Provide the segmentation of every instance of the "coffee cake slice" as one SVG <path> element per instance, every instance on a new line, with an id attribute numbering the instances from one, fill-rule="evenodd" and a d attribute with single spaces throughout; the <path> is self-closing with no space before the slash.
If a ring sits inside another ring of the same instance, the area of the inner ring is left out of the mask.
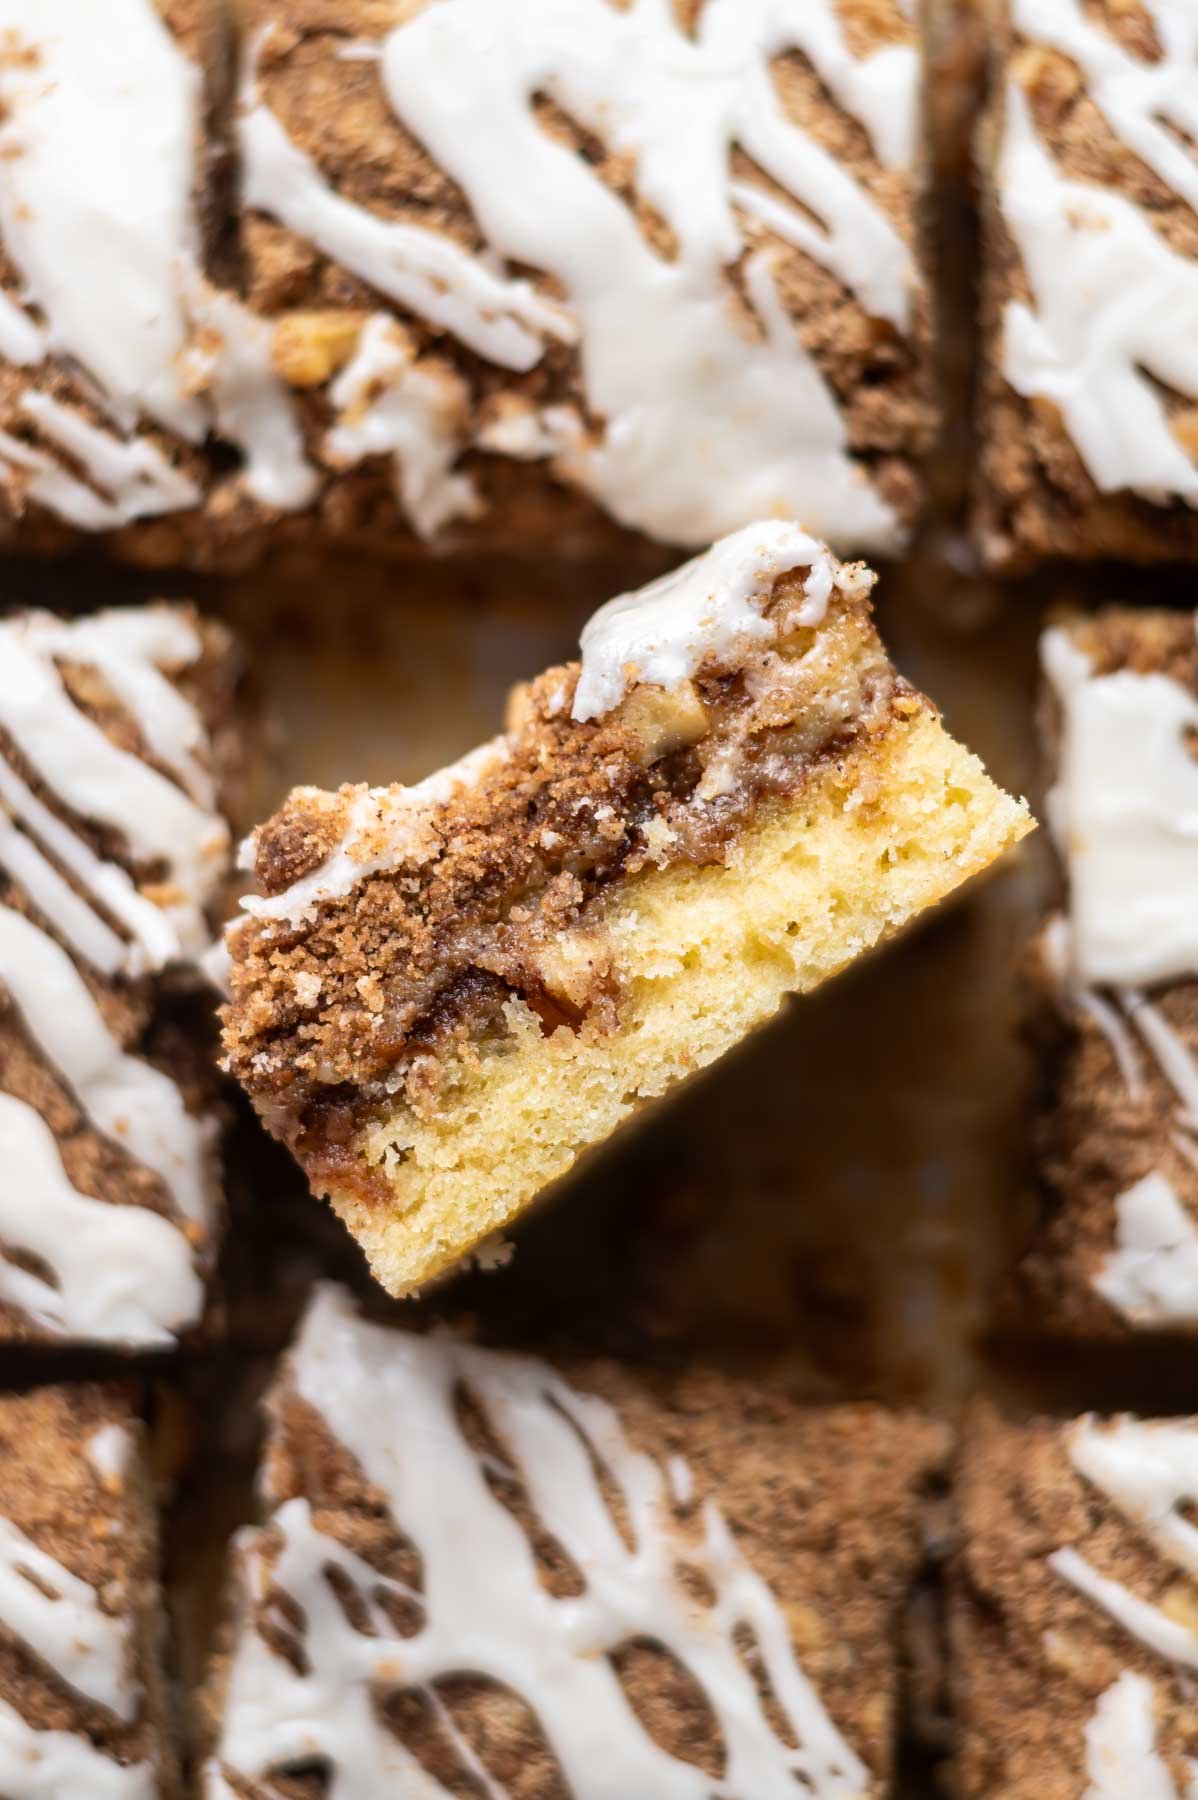
<path id="1" fill-rule="evenodd" d="M 1198 1328 L 1198 795 L 1198 642 L 1193 614 L 1116 609 L 1048 631 L 1041 644 L 1046 680 L 1044 722 L 1054 780 L 1048 812 L 1067 881 L 1064 913 L 1049 920 L 1035 964 L 1040 978 L 1047 1101 L 1039 1138 L 1044 1211 L 1022 1270 L 1023 1299 L 1039 1325 L 1088 1336 Z"/>
<path id="2" fill-rule="evenodd" d="M 885 553 L 903 542 L 919 501 L 919 462 L 932 434 L 929 297 L 918 228 L 923 182 L 919 121 L 923 54 L 909 8 L 895 0 L 810 0 L 784 8 L 753 0 L 439 0 L 432 5 L 356 0 L 244 0 L 244 70 L 237 126 L 248 303 L 274 330 L 274 362 L 302 409 L 324 524 L 338 533 L 510 545 L 595 541 L 612 524 L 695 549 L 762 516 L 798 517 L 844 552 Z"/>
<path id="3" fill-rule="evenodd" d="M 116 549 L 159 564 L 210 560 L 250 525 L 307 504 L 315 492 L 290 394 L 271 368 L 271 330 L 217 282 L 228 227 L 221 194 L 218 116 L 228 50 L 226 10 L 215 0 L 106 0 L 104 5 L 78 6 L 71 0 L 0 0 L 0 530 L 24 547 L 52 548 L 79 535 L 103 534 Z"/>
<path id="4" fill-rule="evenodd" d="M 918 1417 L 867 1406 L 804 1410 L 767 1387 L 698 1368 L 670 1375 L 603 1361 L 555 1362 L 478 1347 L 452 1335 L 417 1336 L 361 1321 L 337 1289 L 316 1295 L 272 1401 L 272 1437 L 261 1484 L 269 1515 L 236 1545 L 233 1628 L 210 1685 L 215 1737 L 206 1772 L 206 1800 L 299 1795 L 317 1773 L 331 1795 L 485 1793 L 520 1800 L 585 1800 L 602 1795 L 741 1800 L 873 1800 L 890 1791 L 900 1608 L 920 1555 L 920 1504 L 946 1453 L 942 1428 Z"/>
<path id="5" fill-rule="evenodd" d="M 162 1663 L 163 1616 L 157 1587 L 157 1520 L 139 1453 L 139 1428 L 122 1396 L 99 1387 L 74 1385 L 0 1397 L 0 1790 L 8 1800 L 173 1800 L 180 1792 Z"/>
<path id="6" fill-rule="evenodd" d="M 189 608 L 150 605 L 67 621 L 43 612 L 18 613 L 0 621 L 0 1162 L 0 1340 L 77 1342 L 131 1349 L 170 1348 L 201 1316 L 220 1223 L 211 1071 L 178 1016 L 187 1001 L 185 971 L 208 945 L 230 865 L 230 831 L 220 803 L 221 774 L 235 759 L 233 648 L 223 628 L 201 622 Z"/>
<path id="7" fill-rule="evenodd" d="M 995 22 L 993 97 L 980 148 L 986 201 L 985 369 L 979 495 L 984 546 L 994 563 L 1021 566 L 1051 556 L 1193 561 L 1198 555 L 1198 53 L 1190 10 L 1162 0 L 1000 0 L 990 9 Z"/>
<path id="8" fill-rule="evenodd" d="M 1198 1538 L 1192 1519 L 1198 1496 L 1198 1419 L 1146 1421 L 1128 1417 L 1009 1424 L 980 1408 L 963 1440 L 955 1488 L 961 1545 L 953 1572 L 951 1670 L 956 1690 L 959 1739 L 954 1792 L 970 1800 L 1187 1800 L 1198 1764 L 1198 1716 L 1193 1685 L 1198 1659 Z"/>
<path id="9" fill-rule="evenodd" d="M 399 1294 L 434 1276 L 511 1219 L 619 1126 L 776 1012 L 786 994 L 812 988 L 977 872 L 1028 829 L 1027 810 L 995 789 L 976 760 L 945 735 L 935 710 L 894 672 L 870 620 L 868 570 L 841 564 L 796 526 L 774 521 L 744 530 L 651 587 L 609 602 L 584 628 L 580 662 L 552 669 L 514 695 L 505 734 L 414 788 L 300 790 L 249 840 L 248 861 L 263 888 L 229 932 L 233 996 L 224 1016 L 228 1066 L 364 1245 L 379 1281 Z"/>

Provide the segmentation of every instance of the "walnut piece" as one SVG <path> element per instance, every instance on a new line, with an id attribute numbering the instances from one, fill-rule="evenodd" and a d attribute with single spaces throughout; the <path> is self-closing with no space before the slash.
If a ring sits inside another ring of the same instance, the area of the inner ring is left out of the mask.
<path id="1" fill-rule="evenodd" d="M 291 386 L 305 388 L 320 386 L 348 362 L 355 350 L 366 314 L 328 310 L 293 311 L 276 322 L 272 344 L 272 364 L 279 377 Z"/>
<path id="2" fill-rule="evenodd" d="M 692 682 L 687 679 L 676 687 L 668 690 L 653 686 L 637 686 L 629 695 L 620 709 L 620 722 L 640 744 L 645 761 L 651 763 L 672 751 L 695 744 L 706 735 L 708 728 L 706 711 Z"/>

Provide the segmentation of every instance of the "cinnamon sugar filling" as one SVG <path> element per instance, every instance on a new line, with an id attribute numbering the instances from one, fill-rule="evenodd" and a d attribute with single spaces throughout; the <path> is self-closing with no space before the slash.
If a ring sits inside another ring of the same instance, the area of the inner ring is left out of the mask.
<path id="1" fill-rule="evenodd" d="M 840 604 L 818 631 L 802 630 L 732 671 L 705 671 L 675 691 L 637 686 L 617 710 L 587 724 L 569 718 L 578 665 L 552 670 L 515 694 L 504 753 L 480 782 L 440 809 L 421 859 L 371 874 L 348 894 L 321 901 L 312 918 L 249 919 L 240 927 L 226 1037 L 230 1069 L 252 1091 L 274 1128 L 307 1162 L 344 1172 L 363 1120 L 398 1097 L 419 1108 L 436 1105 L 439 1061 L 451 1049 L 459 1056 L 504 1029 L 503 1009 L 514 996 L 538 1014 L 544 1030 L 618 1028 L 621 996 L 598 905 L 607 887 L 650 866 L 719 863 L 765 802 L 798 792 L 814 767 L 879 734 L 917 703 L 881 651 L 863 604 Z M 256 836 L 257 871 L 268 896 L 282 893 L 328 858 L 355 790 L 349 789 L 332 815 L 301 792 Z"/>

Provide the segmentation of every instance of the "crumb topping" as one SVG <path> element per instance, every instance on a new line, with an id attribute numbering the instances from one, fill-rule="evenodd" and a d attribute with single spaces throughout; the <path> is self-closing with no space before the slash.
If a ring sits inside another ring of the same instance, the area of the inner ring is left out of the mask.
<path id="1" fill-rule="evenodd" d="M 604 889 L 651 866 L 719 862 L 762 803 L 800 788 L 814 764 L 885 728 L 894 713 L 920 705 L 892 669 L 874 633 L 862 589 L 851 571 L 820 626 L 802 626 L 738 656 L 733 667 L 709 660 L 672 689 L 638 684 L 615 710 L 584 722 L 571 717 L 579 665 L 553 668 L 514 694 L 505 738 L 485 750 L 476 780 L 432 779 L 437 791 L 409 809 L 404 855 L 380 865 L 378 838 L 367 832 L 355 847 L 365 878 L 297 915 L 277 906 L 338 855 L 349 821 L 364 808 L 405 816 L 405 801 L 422 790 L 297 792 L 253 840 L 253 861 L 264 894 L 263 911 L 232 928 L 232 1000 L 224 1015 L 228 1066 L 307 1162 L 350 1142 L 364 1114 L 400 1092 L 413 1105 L 435 1104 L 437 1052 L 483 1036 L 513 995 L 536 1011 L 545 1029 L 613 1029 L 621 1001 L 598 911 Z M 778 580 L 765 613 L 791 619 L 804 598 L 803 571 Z"/>

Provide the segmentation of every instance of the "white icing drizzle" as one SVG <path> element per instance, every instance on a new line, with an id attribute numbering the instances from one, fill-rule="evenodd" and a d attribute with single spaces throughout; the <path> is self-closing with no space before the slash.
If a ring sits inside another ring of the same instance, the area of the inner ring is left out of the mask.
<path id="1" fill-rule="evenodd" d="M 507 755 L 505 741 L 498 737 L 412 787 L 362 788 L 356 789 L 342 838 L 327 860 L 276 896 L 244 896 L 239 903 L 245 912 L 260 920 L 283 920 L 293 924 L 310 915 L 318 906 L 346 895 L 371 876 L 398 867 L 415 865 L 430 859 L 441 846 L 438 818 L 446 803 L 460 790 L 474 786 Z M 239 859 L 241 866 L 253 870 L 256 857 L 254 836 L 243 844 Z"/>
<path id="2" fill-rule="evenodd" d="M 0 907 L 0 978 L 39 1049 L 59 1071 L 95 1127 L 161 1178 L 181 1218 L 203 1229 L 210 1212 L 207 1173 L 207 1153 L 211 1125 L 188 1114 L 178 1087 L 161 1071 L 121 1050 L 69 955 L 27 918 L 8 907 Z M 18 1182 L 3 1183 L 4 1191 L 25 1206 Z"/>
<path id="3" fill-rule="evenodd" d="M 10 817 L 0 816 L 0 867 L 22 888 L 56 932 L 66 939 L 94 967 L 110 975 L 125 966 L 131 947 L 83 900 L 33 842 L 12 820 L 19 819 L 23 824 L 40 823 L 43 839 L 60 840 L 64 846 L 80 845 L 88 872 L 100 877 L 106 867 L 33 793 L 4 760 L 0 758 L 0 797 Z M 174 943 L 168 922 L 163 919 L 160 937 L 167 955 Z M 120 892 L 133 903 L 142 900 L 129 880 Z"/>
<path id="4" fill-rule="evenodd" d="M 1198 1428 L 1186 1422 L 1142 1421 L 1125 1417 L 1105 1424 L 1090 1416 L 1079 1421 L 1070 1432 L 1070 1455 L 1076 1469 L 1101 1490 L 1159 1551 L 1187 1573 L 1198 1577 L 1198 1530 L 1181 1511 L 1185 1503 L 1198 1497 Z"/>
<path id="5" fill-rule="evenodd" d="M 1137 673 L 1126 669 L 1099 676 L 1067 628 L 1044 633 L 1041 659 L 1060 706 L 1058 779 L 1049 797 L 1048 814 L 1069 881 L 1069 918 L 1056 927 L 1055 953 L 1067 991 L 1104 1031 L 1132 1101 L 1144 1092 L 1140 1057 L 1132 1034 L 1136 1032 L 1179 1100 L 1174 1139 L 1185 1156 L 1198 1129 L 1198 1062 L 1141 986 L 1198 976 L 1198 919 L 1192 898 L 1198 890 L 1198 763 L 1188 741 L 1198 725 L 1198 702 L 1181 684 L 1160 673 Z M 1155 1169 L 1116 1198 L 1117 1246 L 1091 1280 L 1095 1290 L 1126 1318 L 1141 1325 L 1198 1322 L 1198 1231 L 1165 1172 Z"/>
<path id="6" fill-rule="evenodd" d="M 1012 21 L 1016 31 L 1062 52 L 1084 73 L 1090 98 L 1105 116 L 1112 130 L 1172 189 L 1198 212 L 1198 163 L 1174 133 L 1198 140 L 1198 16 L 1189 0 L 1146 0 L 1145 9 L 1164 53 L 1158 61 L 1142 60 L 1123 47 L 1115 37 L 1087 17 L 1079 0 L 1013 0 Z"/>
<path id="7" fill-rule="evenodd" d="M 0 303 L 0 354 L 25 367 L 52 353 L 78 364 L 117 430 L 100 427 L 48 395 L 30 390 L 20 404 L 49 449 L 0 433 L 0 465 L 22 473 L 28 496 L 83 530 L 104 530 L 199 504 L 202 492 L 153 443 L 132 433 L 147 418 L 194 444 L 214 425 L 246 452 L 245 487 L 268 506 L 307 505 L 315 489 L 289 395 L 270 366 L 271 330 L 229 295 L 219 295 L 199 276 L 193 187 L 202 113 L 200 72 L 175 42 L 152 0 L 96 0 L 81 8 L 69 0 L 0 0 L 0 27 L 15 48 L 0 67 L 0 231 L 34 317 L 8 295 Z"/>
<path id="8" fill-rule="evenodd" d="M 1078 1003 L 1094 1020 L 1105 1035 L 1130 1098 L 1136 1102 L 1143 1096 L 1144 1080 L 1139 1051 L 1132 1036 L 1123 1013 L 1118 1006 L 1099 994 L 1088 990 L 1080 990 L 1077 995 Z"/>
<path id="9" fill-rule="evenodd" d="M 26 296 L 44 316 L 49 349 L 74 359 L 93 376 L 124 428 L 145 412 L 188 438 L 202 430 L 202 414 L 183 388 L 178 361 L 187 330 L 177 282 L 180 259 L 192 248 L 191 188 L 201 103 L 199 71 L 178 49 L 151 0 L 92 0 L 82 9 L 71 0 L 0 0 L 0 28 L 32 54 L 6 56 L 0 77 L 4 116 L 0 131 L 0 225 L 6 250 L 21 275 Z"/>
<path id="10" fill-rule="evenodd" d="M 40 1730 L 27 1723 L 8 1703 L 0 1699 L 0 1790 L 8 1800 L 66 1800 L 66 1796 L 86 1796 L 86 1800 L 157 1800 L 160 1790 L 155 1770 L 148 1764 L 121 1765 L 80 1736 L 59 1730 Z"/>
<path id="11" fill-rule="evenodd" d="M 202 381 L 220 433 L 244 452 L 243 482 L 249 493 L 264 504 L 284 511 L 299 510 L 313 501 L 319 479 L 305 456 L 302 430 L 284 385 L 275 372 L 272 364 L 273 326 L 193 273 L 185 283 L 191 320 L 202 332 L 200 343 L 189 348 L 188 365 Z"/>
<path id="12" fill-rule="evenodd" d="M 1116 1247 L 1092 1278 L 1092 1286 L 1131 1322 L 1155 1326 L 1198 1322 L 1198 1231 L 1170 1179 L 1157 1168 L 1116 1197 Z M 1198 1062 L 1158 1008 L 1136 989 L 1116 989 L 1114 1005 L 1080 989 L 1078 1002 L 1096 1018 L 1108 1038 L 1133 1100 L 1139 1099 L 1143 1086 L 1129 1030 L 1134 1026 L 1180 1102 L 1170 1140 L 1185 1160 L 1198 1167 Z"/>
<path id="13" fill-rule="evenodd" d="M 1130 490 L 1155 502 L 1174 498 L 1198 506 L 1198 467 L 1176 436 L 1154 380 L 1187 397 L 1198 398 L 1198 265 L 1176 251 L 1154 230 L 1147 213 L 1119 193 L 1064 178 L 1037 138 L 1026 96 L 1014 82 L 1008 84 L 1000 183 L 1002 213 L 1020 253 L 1034 301 L 1009 300 L 1003 320 L 1003 372 L 1017 392 L 1053 401 L 1095 485 L 1102 491 Z M 1192 9 L 1158 0 L 1147 7 L 1166 41 L 1189 49 L 1161 69 L 1178 94 L 1188 86 L 1188 99 L 1181 110 L 1193 115 L 1198 76 Z M 1171 147 L 1171 174 L 1186 173 L 1186 189 L 1198 187 L 1198 163 L 1152 118 L 1156 140 Z M 1075 10 L 1071 0 L 1052 0 L 1046 34 L 1038 0 L 1026 0 L 1031 36 L 1052 38 L 1053 26 Z M 1120 87 L 1125 96 L 1135 90 L 1147 122 L 1161 89 L 1150 74 Z"/>
<path id="14" fill-rule="evenodd" d="M 215 806 L 207 740 L 199 713 L 169 677 L 201 655 L 200 635 L 181 611 L 167 607 L 141 607 L 66 623 L 46 614 L 28 613 L 0 623 L 0 724 L 47 787 L 75 814 L 119 831 L 131 856 L 165 868 L 166 899 L 161 905 L 140 892 L 121 865 L 100 858 L 77 832 L 44 805 L 11 766 L 0 756 L 0 802 L 9 817 L 0 827 L 0 861 L 76 951 L 104 973 L 139 973 L 200 952 L 210 939 L 204 911 L 227 867 L 228 829 Z M 58 670 L 62 661 L 96 668 L 139 729 L 148 749 L 177 778 L 173 781 L 115 743 L 74 704 Z M 124 942 L 62 877 L 71 875 L 91 901 L 130 935 Z"/>
<path id="15" fill-rule="evenodd" d="M 166 604 L 111 610 L 65 623 L 46 614 L 26 615 L 28 640 L 52 656 L 87 664 L 102 673 L 109 687 L 135 720 L 152 754 L 168 767 L 196 802 L 210 811 L 215 807 L 215 789 L 210 763 L 210 747 L 200 714 L 166 673 L 183 670 L 198 660 L 203 650 L 199 632 L 183 610 Z"/>
<path id="16" fill-rule="evenodd" d="M 209 1797 L 230 1794 L 219 1765 L 259 1781 L 290 1760 L 318 1755 L 331 1764 L 330 1800 L 366 1800 L 390 1787 L 440 1800 L 445 1791 L 379 1723 L 370 1692 L 398 1678 L 429 1693 L 439 1676 L 465 1668 L 492 1677 L 530 1705 L 577 1800 L 652 1794 L 655 1800 L 795 1800 L 862 1800 L 870 1774 L 844 1742 L 794 1658 L 783 1611 L 737 1546 L 713 1501 L 703 1503 L 701 1541 L 682 1540 L 673 1526 L 666 1474 L 652 1457 L 629 1446 L 615 1411 L 530 1358 L 494 1355 L 447 1339 L 421 1339 L 363 1324 L 334 1290 L 324 1290 L 309 1311 L 292 1363 L 296 1391 L 319 1410 L 380 1493 L 422 1559 L 424 1622 L 414 1636 L 397 1638 L 377 1600 L 379 1593 L 407 1594 L 315 1529 L 306 1500 L 289 1500 L 273 1515 L 283 1552 L 269 1568 L 254 1537 L 242 1549 L 251 1593 L 262 1594 L 266 1580 L 304 1609 L 304 1674 L 273 1653 L 247 1619 L 233 1660 L 218 1758 L 207 1772 Z M 608 1659 L 619 1644 L 648 1636 L 673 1653 L 701 1685 L 723 1736 L 727 1768 L 717 1779 L 663 1751 L 641 1726 Z M 511 1513 L 495 1497 L 454 1416 L 454 1392 L 460 1382 L 477 1398 L 518 1465 L 534 1509 L 588 1581 L 582 1596 L 556 1600 L 539 1582 L 531 1547 Z M 740 1621 L 753 1629 L 778 1702 L 798 1742 L 792 1750 L 776 1736 L 732 1638 Z M 352 1629 L 324 1573 L 332 1567 L 354 1585 L 377 1636 Z M 702 1569 L 717 1597 L 709 1610 L 686 1596 L 675 1573 L 680 1558 Z M 597 1461 L 622 1494 L 632 1529 L 631 1549 L 615 1526 L 595 1474 Z M 508 1791 L 487 1774 L 484 1791 L 498 1800 Z"/>
<path id="17" fill-rule="evenodd" d="M 1162 1658 L 1191 1669 L 1198 1669 L 1198 1636 L 1191 1629 L 1165 1614 L 1162 1610 L 1129 1591 L 1126 1587 L 1096 1570 L 1091 1563 L 1070 1546 L 1053 1552 L 1048 1561 L 1055 1572 L 1129 1633 Z"/>
<path id="18" fill-rule="evenodd" d="M 540 297 L 529 281 L 504 279 L 444 235 L 377 217 L 338 196 L 323 179 L 313 161 L 289 139 L 279 120 L 258 100 L 255 45 L 243 89 L 239 125 L 245 204 L 271 214 L 387 297 L 447 331 L 489 361 L 521 372 L 530 369 L 541 359 L 544 336 L 575 342 L 576 327 L 566 310 Z"/>
<path id="19" fill-rule="evenodd" d="M 1158 1170 L 1152 1171 L 1119 1195 L 1116 1201 L 1116 1246 L 1092 1280 L 1095 1290 L 1130 1321 L 1144 1323 L 1198 1324 L 1198 1230 L 1181 1204 L 1173 1184 Z"/>
<path id="20" fill-rule="evenodd" d="M 145 439 L 124 440 L 89 422 L 52 397 L 30 391 L 22 397 L 21 408 L 49 439 L 79 463 L 103 492 L 99 493 L 71 473 L 51 455 L 0 431 L 0 461 L 26 473 L 25 492 L 36 502 L 82 530 L 96 531 L 116 529 L 138 519 L 184 510 L 199 503 L 201 492 L 191 479 L 173 467 L 154 443 Z"/>
<path id="21" fill-rule="evenodd" d="M 1097 991 L 1079 986 L 1073 967 L 1073 940 L 1070 922 L 1058 913 L 1048 920 L 1041 933 L 1040 945 L 1045 971 L 1060 993 L 1064 994 L 1094 1021 L 1106 1039 L 1116 1065 L 1132 1100 L 1140 1101 L 1144 1090 L 1144 1077 L 1141 1056 L 1128 1024 L 1119 1006 Z M 1058 849 L 1062 848 L 1066 835 L 1062 828 L 1064 823 L 1058 790 L 1054 789 L 1046 796 L 1045 809 Z"/>
<path id="22" fill-rule="evenodd" d="M 752 647 L 762 648 L 790 629 L 821 622 L 834 587 L 850 579 L 826 547 L 794 525 L 779 521 L 754 524 L 721 540 L 706 553 L 646 587 L 608 601 L 590 620 L 581 634 L 581 669 L 573 706 L 573 718 L 583 722 L 614 709 L 639 682 L 674 689 L 710 658 L 731 666 Z M 765 618 L 762 611 L 779 577 L 797 568 L 809 569 L 802 602 L 786 621 Z"/>
<path id="23" fill-rule="evenodd" d="M 6 294 L 0 289 L 0 354 L 6 362 L 18 366 L 39 362 L 46 353 L 47 346 L 44 331 Z"/>
<path id="24" fill-rule="evenodd" d="M 1079 1421 L 1069 1433 L 1069 1456 L 1082 1477 L 1099 1489 L 1162 1556 L 1191 1577 L 1198 1577 L 1198 1531 L 1182 1509 L 1198 1498 L 1198 1430 L 1191 1424 L 1123 1418 L 1104 1423 L 1089 1416 Z M 1104 1575 L 1072 1547 L 1061 1548 L 1048 1558 L 1051 1568 L 1144 1645 L 1166 1659 L 1187 1668 L 1198 1669 L 1198 1631 Z"/>
<path id="25" fill-rule="evenodd" d="M 0 1160 L 8 1174 L 0 1200 L 0 1246 L 32 1254 L 53 1273 L 53 1282 L 0 1254 L 0 1299 L 17 1306 L 45 1331 L 88 1341 L 152 1347 L 172 1345 L 179 1330 L 201 1316 L 204 1294 L 189 1240 L 174 1223 L 142 1207 L 108 1204 L 77 1190 L 67 1176 L 54 1135 L 38 1112 L 17 1098 L 0 1091 Z"/>
<path id="26" fill-rule="evenodd" d="M 765 648 L 786 631 L 820 623 L 834 588 L 847 592 L 865 591 L 874 579 L 868 571 L 842 566 L 826 547 L 792 523 L 771 520 L 744 529 L 715 544 L 707 553 L 641 590 L 617 597 L 598 610 L 581 636 L 581 664 L 572 717 L 583 722 L 616 707 L 638 681 L 673 688 L 711 658 L 733 663 L 753 647 Z M 242 898 L 242 910 L 260 920 L 296 923 L 330 900 L 344 897 L 372 875 L 427 860 L 440 848 L 439 819 L 444 805 L 463 787 L 475 785 L 507 754 L 504 740 L 499 737 L 413 787 L 360 788 L 354 792 L 340 841 L 324 862 L 276 896 Z M 778 578 L 797 567 L 808 570 L 799 601 L 787 618 L 765 619 L 762 611 Z M 241 865 L 252 870 L 257 857 L 252 836 L 242 848 Z"/>
<path id="27" fill-rule="evenodd" d="M 1042 640 L 1042 664 L 1061 707 L 1059 774 L 1049 807 L 1055 838 L 1067 864 L 1070 892 L 1070 941 L 1074 974 L 1087 986 L 1139 986 L 1198 973 L 1198 911 L 1192 900 L 1198 889 L 1198 762 L 1186 738 L 1198 725 L 1198 702 L 1181 684 L 1160 673 L 1138 673 L 1125 669 L 1099 676 L 1066 628 L 1047 631 Z"/>
<path id="28" fill-rule="evenodd" d="M 832 0 L 709 0 L 691 37 L 661 0 L 637 0 L 622 10 L 595 0 L 443 0 L 394 28 L 380 44 L 379 79 L 396 115 L 464 191 L 491 253 L 557 278 L 569 315 L 488 269 L 441 234 L 379 218 L 337 196 L 257 97 L 251 69 L 241 128 L 247 202 L 276 217 L 386 294 L 502 366 L 525 369 L 540 361 L 545 337 L 578 338 L 589 425 L 567 409 L 522 440 L 517 455 L 552 454 L 559 472 L 591 492 L 620 522 L 670 542 L 703 544 L 760 516 L 801 516 L 820 534 L 870 550 L 897 546 L 898 521 L 850 453 L 839 405 L 780 305 L 764 259 L 749 290 L 758 330 L 737 316 L 726 272 L 747 246 L 742 220 L 797 245 L 853 291 L 868 312 L 906 329 L 912 278 L 909 252 L 880 206 L 829 152 L 786 116 L 774 83 L 770 60 L 793 47 L 805 53 L 837 102 L 862 123 L 884 167 L 909 169 L 916 139 L 917 51 L 894 44 L 861 59 L 850 56 Z M 539 91 L 635 163 L 639 192 L 673 230 L 677 257 L 657 254 L 631 211 L 586 164 L 537 124 L 531 102 Z M 737 144 L 789 199 L 732 174 L 732 147 Z"/>
<path id="29" fill-rule="evenodd" d="M 672 1494 L 678 1506 L 688 1506 L 694 1498 L 695 1488 L 693 1472 L 687 1460 L 679 1455 L 673 1455 L 666 1462 L 666 1472 Z"/>
<path id="30" fill-rule="evenodd" d="M 67 1176 L 53 1135 L 38 1112 L 16 1096 L 0 1094 L 0 1140 L 6 1177 L 0 1185 L 0 1245 L 32 1253 L 52 1270 L 51 1281 L 0 1254 L 0 1297 L 23 1308 L 46 1330 L 74 1337 L 150 1346 L 169 1344 L 178 1329 L 198 1318 L 203 1306 L 203 1287 L 193 1265 L 194 1249 L 204 1244 L 211 1228 L 210 1149 L 214 1126 L 189 1114 L 179 1090 L 164 1073 L 122 1051 L 69 955 L 23 914 L 0 906 L 0 981 L 35 1044 L 68 1087 L 92 1126 L 160 1178 L 178 1214 L 175 1222 L 141 1206 L 110 1205 L 77 1191 Z"/>
<path id="31" fill-rule="evenodd" d="M 505 407 L 479 427 L 474 436 L 474 448 L 491 451 L 521 461 L 543 460 L 561 454 L 577 434 L 577 418 L 570 408 L 562 405 L 537 408 L 510 395 L 511 404 Z"/>
<path id="32" fill-rule="evenodd" d="M 464 383 L 451 372 L 418 367 L 397 325 L 384 314 L 374 314 L 363 328 L 355 355 L 330 386 L 329 397 L 339 417 L 325 439 L 325 455 L 334 465 L 349 466 L 368 456 L 382 454 L 393 458 L 397 499 L 420 535 L 430 538 L 454 519 L 476 517 L 480 502 L 470 477 L 452 472 L 459 453 L 469 398 Z"/>
<path id="33" fill-rule="evenodd" d="M 1174 1089 L 1183 1109 L 1178 1116 L 1178 1123 L 1187 1131 L 1198 1132 L 1198 1068 L 1193 1055 L 1159 1010 L 1135 989 L 1126 991 L 1124 998 L 1125 1009 L 1153 1054 L 1160 1069 Z"/>
<path id="34" fill-rule="evenodd" d="M 85 1443 L 85 1454 L 101 1482 L 107 1488 L 119 1486 L 124 1480 L 134 1455 L 134 1439 L 130 1428 L 123 1423 L 112 1421 L 98 1428 Z"/>
<path id="35" fill-rule="evenodd" d="M 1179 1796 L 1171 1776 L 1156 1747 L 1153 1685 L 1142 1676 L 1125 1670 L 1099 1698 L 1093 1714 L 1085 1727 L 1087 1788 L 1082 1800 L 1193 1800 L 1198 1790 L 1198 1775 L 1188 1784 L 1185 1796 Z"/>
<path id="36" fill-rule="evenodd" d="M 29 1539 L 12 1521 L 0 1514 L 0 1623 L 21 1640 L 65 1685 L 126 1723 L 135 1718 L 142 1692 L 130 1675 L 129 1619 L 102 1611 L 95 1590 Z"/>

